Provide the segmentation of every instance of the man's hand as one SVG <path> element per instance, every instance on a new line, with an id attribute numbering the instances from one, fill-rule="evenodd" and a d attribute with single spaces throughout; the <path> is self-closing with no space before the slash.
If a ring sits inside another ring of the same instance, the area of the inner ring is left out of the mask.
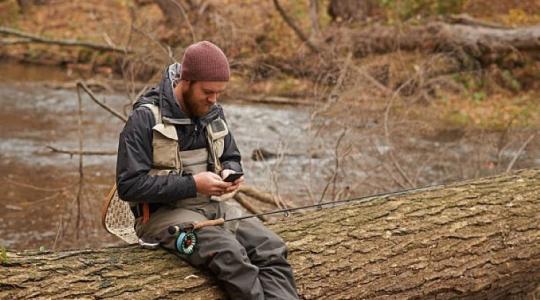
<path id="1" fill-rule="evenodd" d="M 244 182 L 244 175 L 233 182 L 231 186 L 227 188 L 226 193 L 229 193 L 234 191 L 239 188 L 240 184 Z M 220 176 L 224 179 L 229 175 L 233 173 L 237 173 L 233 170 L 227 169 L 223 169 L 221 173 L 222 176 Z"/>
<path id="2" fill-rule="evenodd" d="M 196 186 L 197 192 L 198 192 L 204 195 L 211 196 L 220 196 L 224 194 L 229 192 L 229 189 L 235 185 L 236 181 L 234 183 L 224 182 L 220 176 L 214 173 L 210 172 L 202 172 L 193 176 Z"/>

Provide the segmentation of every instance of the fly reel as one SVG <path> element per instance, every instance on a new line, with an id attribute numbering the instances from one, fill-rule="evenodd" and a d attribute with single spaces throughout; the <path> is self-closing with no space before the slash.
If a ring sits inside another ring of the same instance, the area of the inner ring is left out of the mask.
<path id="1" fill-rule="evenodd" d="M 191 231 L 187 232 L 180 232 L 176 240 L 176 248 L 177 250 L 180 254 L 189 256 L 194 252 L 198 242 L 198 238 L 195 232 L 194 231 Z"/>

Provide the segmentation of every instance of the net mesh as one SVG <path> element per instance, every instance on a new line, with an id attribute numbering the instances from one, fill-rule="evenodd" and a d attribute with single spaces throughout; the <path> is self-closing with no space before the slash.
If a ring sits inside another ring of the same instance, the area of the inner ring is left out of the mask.
<path id="1" fill-rule="evenodd" d="M 121 239 L 129 244 L 134 244 L 138 242 L 138 238 L 134 230 L 134 217 L 128 203 L 119 199 L 115 186 L 108 197 L 107 197 L 104 210 L 103 223 L 107 231 Z"/>

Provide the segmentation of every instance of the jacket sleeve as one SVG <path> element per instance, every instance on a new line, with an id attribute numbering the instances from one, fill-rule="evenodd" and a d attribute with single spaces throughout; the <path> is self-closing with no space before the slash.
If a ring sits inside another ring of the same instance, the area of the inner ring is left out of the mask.
<path id="1" fill-rule="evenodd" d="M 229 133 L 225 136 L 224 141 L 224 151 L 220 159 L 221 164 L 222 162 L 223 169 L 229 169 L 233 170 L 237 172 L 242 172 L 241 159 L 241 155 L 231 131 L 229 126 Z M 223 110 L 220 110 L 220 115 L 222 119 L 226 122 Z"/>
<path id="2" fill-rule="evenodd" d="M 170 174 L 166 176 L 151 176 L 147 174 L 151 170 L 153 150 L 152 145 L 152 128 L 155 123 L 152 113 L 147 107 L 140 107 L 133 111 L 120 135 L 119 141 L 116 174 L 116 180 L 119 197 L 124 200 L 135 202 L 166 203 L 172 201 L 196 196 L 196 189 L 195 182 L 192 176 L 183 176 L 176 174 Z"/>

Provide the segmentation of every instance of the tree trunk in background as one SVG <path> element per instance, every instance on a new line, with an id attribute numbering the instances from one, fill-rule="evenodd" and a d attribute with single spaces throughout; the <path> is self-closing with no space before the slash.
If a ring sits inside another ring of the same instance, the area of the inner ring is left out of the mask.
<path id="1" fill-rule="evenodd" d="M 184 26 L 185 26 L 185 13 L 181 4 L 179 0 L 155 0 L 154 2 L 158 5 L 160 9 L 166 20 L 166 24 L 174 29 L 178 30 Z"/>
<path id="2" fill-rule="evenodd" d="M 353 21 L 364 20 L 370 15 L 377 4 L 374 0 L 331 0 L 328 6 L 328 13 L 331 17 L 333 21 Z"/>
<path id="3" fill-rule="evenodd" d="M 469 181 L 400 196 L 374 198 L 369 201 L 320 210 L 289 218 L 270 227 L 287 241 L 300 295 L 305 299 L 444 299 L 453 298 L 476 299 L 522 299 L 529 295 L 531 300 L 540 283 L 540 170 L 525 170 L 515 173 Z M 158 298 L 197 299 L 218 299 L 224 297 L 213 278 L 207 274 L 190 267 L 174 256 L 162 250 L 144 250 L 134 246 L 125 247 L 52 253 L 8 253 L 8 259 L 0 269 L 0 298 L 85 298 L 143 299 Z"/>
<path id="4" fill-rule="evenodd" d="M 16 1 L 22 13 L 25 13 L 31 6 L 40 5 L 45 5 L 50 4 L 47 2 L 52 2 L 49 0 L 18 0 Z"/>
<path id="5" fill-rule="evenodd" d="M 355 56 L 359 57 L 374 53 L 385 53 L 402 50 L 446 51 L 458 53 L 466 53 L 482 61 L 491 62 L 502 56 L 515 51 L 540 51 L 540 26 L 516 28 L 497 28 L 479 25 L 459 24 L 450 24 L 437 22 L 422 26 L 411 26 L 403 28 L 391 27 L 378 27 L 355 31 L 351 34 L 351 40 L 354 50 Z"/>

